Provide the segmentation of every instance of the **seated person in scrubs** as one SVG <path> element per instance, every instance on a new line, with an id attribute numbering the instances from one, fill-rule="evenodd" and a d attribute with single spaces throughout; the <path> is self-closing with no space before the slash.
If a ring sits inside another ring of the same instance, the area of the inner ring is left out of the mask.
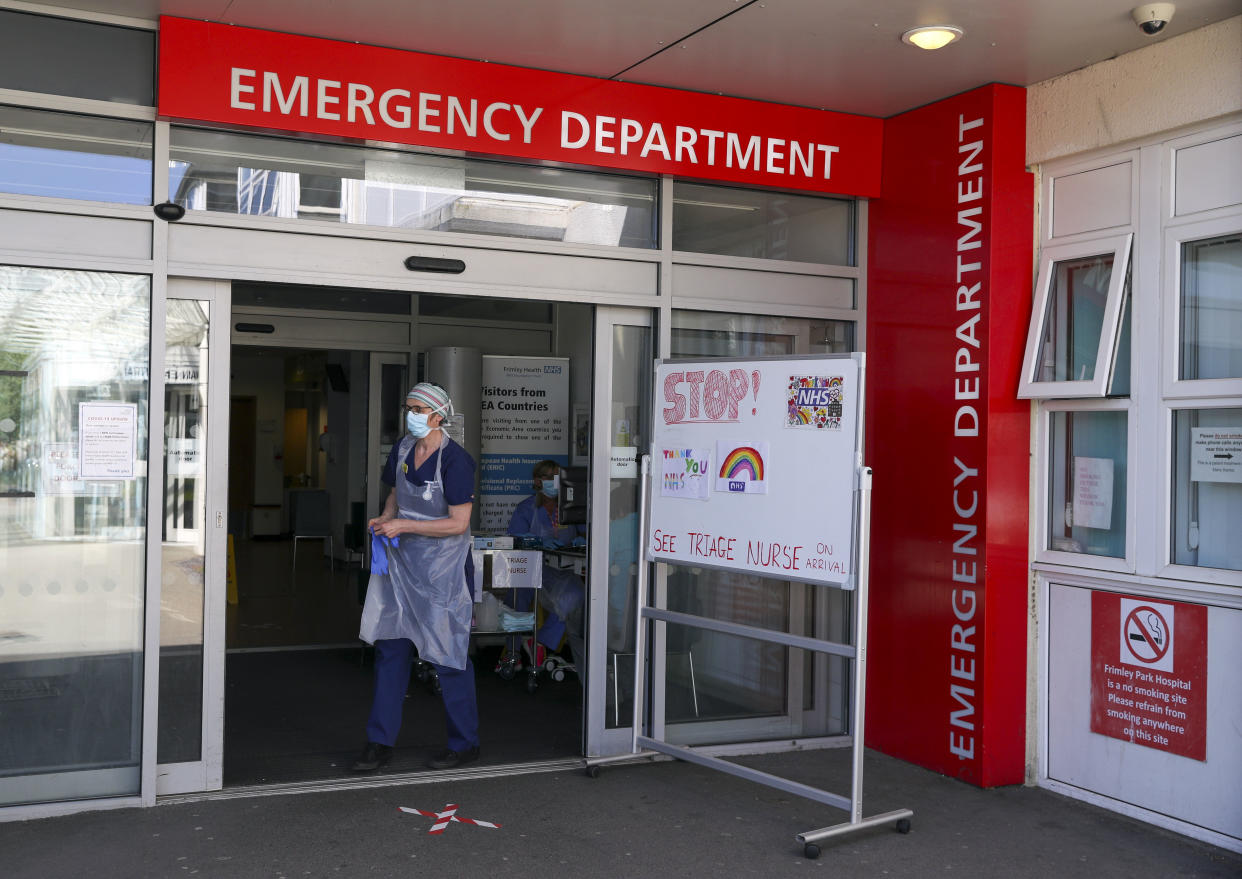
<path id="1" fill-rule="evenodd" d="M 438 675 L 446 714 L 447 748 L 426 763 L 432 769 L 446 769 L 477 759 L 479 753 L 478 716 L 473 665 L 468 654 L 472 614 L 470 517 L 474 496 L 474 460 L 440 428 L 453 409 L 448 394 L 439 386 L 424 382 L 411 389 L 405 399 L 403 419 L 408 432 L 393 448 L 380 479 L 392 488 L 382 514 L 368 523 L 369 530 L 385 539 L 388 574 L 372 577 L 363 610 L 359 638 L 375 646 L 375 688 L 363 752 L 350 768 L 357 772 L 375 770 L 389 761 L 398 736 L 415 647 L 419 658 L 433 665 Z"/>
<path id="2" fill-rule="evenodd" d="M 570 570 L 552 566 L 545 562 L 542 573 L 541 605 L 547 614 L 537 634 L 538 642 L 550 650 L 557 650 L 563 637 L 568 639 L 580 677 L 584 669 L 583 612 L 585 586 L 581 578 Z M 539 539 L 547 549 L 553 549 L 571 545 L 585 546 L 585 527 L 576 525 L 562 525 L 558 522 L 557 501 L 559 490 L 560 465 L 551 460 L 542 460 L 534 466 L 532 474 L 534 494 L 520 503 L 515 509 L 508 527 L 508 534 L 517 537 L 533 537 Z"/>

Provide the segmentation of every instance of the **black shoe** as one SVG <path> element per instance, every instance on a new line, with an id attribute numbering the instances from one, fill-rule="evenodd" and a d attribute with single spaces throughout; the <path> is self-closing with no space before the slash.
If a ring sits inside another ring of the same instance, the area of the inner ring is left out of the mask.
<path id="1" fill-rule="evenodd" d="M 372 771 L 386 765 L 392 756 L 393 747 L 372 742 L 368 742 L 359 757 L 351 766 L 349 771 L 358 772 Z"/>
<path id="2" fill-rule="evenodd" d="M 447 749 L 428 760 L 426 764 L 428 768 L 439 770 L 450 769 L 478 759 L 479 755 L 479 746 L 474 746 L 460 753 L 451 749 Z"/>

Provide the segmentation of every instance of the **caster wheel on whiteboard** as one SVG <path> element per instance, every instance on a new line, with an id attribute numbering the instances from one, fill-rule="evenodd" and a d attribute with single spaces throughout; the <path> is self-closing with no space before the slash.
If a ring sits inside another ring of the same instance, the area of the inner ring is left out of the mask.
<path id="1" fill-rule="evenodd" d="M 510 664 L 507 663 L 500 666 L 498 670 L 498 674 L 503 680 L 508 681 L 513 680 L 516 674 L 515 668 Z"/>
<path id="2" fill-rule="evenodd" d="M 527 678 L 526 686 L 528 693 L 533 694 L 535 693 L 538 687 L 538 680 L 533 676 Z"/>
<path id="3" fill-rule="evenodd" d="M 585 772 L 588 777 L 594 779 L 599 777 L 600 772 L 600 768 L 593 765 L 586 767 Z"/>
<path id="4" fill-rule="evenodd" d="M 558 668 L 551 673 L 552 679 L 556 682 L 563 682 L 565 679 L 565 670 Z"/>
<path id="5" fill-rule="evenodd" d="M 911 828 L 911 823 L 909 819 L 902 818 L 896 822 L 896 831 L 901 834 L 906 834 L 910 832 Z"/>
<path id="6" fill-rule="evenodd" d="M 804 856 L 808 859 L 817 859 L 820 854 L 820 846 L 813 844 L 806 844 L 804 848 Z"/>

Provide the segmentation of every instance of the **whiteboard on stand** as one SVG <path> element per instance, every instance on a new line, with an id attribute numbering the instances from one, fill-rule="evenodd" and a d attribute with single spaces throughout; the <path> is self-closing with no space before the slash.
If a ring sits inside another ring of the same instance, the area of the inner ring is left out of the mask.
<path id="1" fill-rule="evenodd" d="M 863 380 L 863 354 L 737 360 L 659 361 L 656 369 L 651 498 L 646 534 L 646 558 L 651 560 L 754 573 L 770 577 L 854 588 L 855 491 L 859 466 Z"/>

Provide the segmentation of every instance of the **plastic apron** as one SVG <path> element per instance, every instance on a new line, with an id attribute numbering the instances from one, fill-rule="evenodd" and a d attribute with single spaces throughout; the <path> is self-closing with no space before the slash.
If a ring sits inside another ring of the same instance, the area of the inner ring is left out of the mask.
<path id="1" fill-rule="evenodd" d="M 402 533 L 396 546 L 388 549 L 388 575 L 372 575 L 363 611 L 359 637 L 370 644 L 382 639 L 406 638 L 414 642 L 421 660 L 456 669 L 466 668 L 473 601 L 467 586 L 464 565 L 472 542 L 469 532 L 449 537 L 432 537 Z M 417 487 L 399 472 L 395 483 L 399 519 L 430 520 L 448 518 L 449 512 L 441 475 L 442 447 L 450 441 L 446 434 L 437 453 L 435 479 Z M 416 440 L 407 434 L 399 447 L 398 460 L 404 461 Z"/>

